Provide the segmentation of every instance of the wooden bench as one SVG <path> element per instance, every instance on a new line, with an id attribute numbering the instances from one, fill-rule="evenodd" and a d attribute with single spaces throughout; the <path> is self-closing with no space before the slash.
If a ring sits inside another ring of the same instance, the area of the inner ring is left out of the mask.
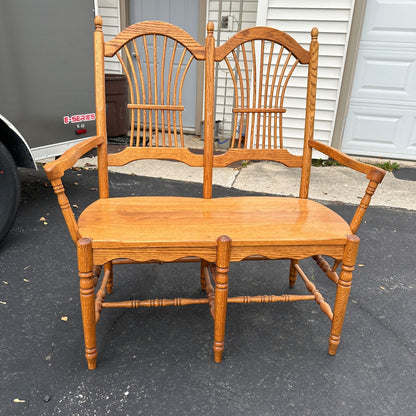
<path id="1" fill-rule="evenodd" d="M 80 292 L 86 356 L 89 369 L 95 369 L 97 360 L 96 328 L 102 309 L 113 307 L 141 307 L 198 304 L 208 304 L 214 320 L 214 360 L 220 363 L 223 354 L 227 303 L 265 303 L 282 301 L 315 300 L 332 322 L 329 340 L 329 354 L 335 354 L 340 338 L 359 241 L 356 232 L 377 186 L 386 172 L 376 167 L 357 162 L 341 152 L 314 140 L 314 121 L 318 58 L 318 29 L 312 29 L 309 50 L 305 49 L 286 33 L 268 27 L 255 27 L 241 31 L 219 47 L 215 47 L 212 22 L 208 24 L 205 45 L 201 45 L 180 28 L 161 22 L 141 22 L 128 27 L 110 41 L 104 42 L 101 17 L 95 17 L 95 67 L 97 135 L 68 150 L 57 160 L 44 166 L 55 191 L 71 236 L 77 247 L 80 282 Z M 179 262 L 185 261 L 201 262 L 201 286 L 208 296 L 195 299 L 161 299 L 108 302 L 104 297 L 113 291 L 113 267 L 124 263 Z M 166 159 L 180 161 L 194 167 L 203 167 L 203 199 L 176 196 L 109 198 L 108 165 L 120 166 L 139 159 Z M 212 176 L 214 167 L 223 167 L 242 160 L 268 160 L 301 169 L 299 198 L 263 196 L 212 198 Z M 314 149 L 367 176 L 369 184 L 350 224 L 324 205 L 308 199 L 312 153 Z M 229 263 L 252 259 L 285 259 L 289 261 L 289 286 L 294 286 L 298 275 L 306 283 L 307 295 L 294 294 L 228 297 L 228 279 Z M 130 144 L 117 154 L 107 154 L 106 109 L 104 82 L 104 57 L 119 57 L 129 85 Z M 78 159 L 93 148 L 97 148 L 100 198 L 85 209 L 77 220 L 65 194 L 61 179 L 67 169 L 71 168 Z M 199 63 L 204 66 L 204 153 L 199 155 L 185 147 L 183 114 L 186 110 L 182 97 L 190 67 Z M 229 151 L 219 154 L 214 151 L 214 83 L 225 82 L 214 75 L 220 72 L 233 92 Z M 334 306 L 330 306 L 299 266 L 299 261 L 311 256 L 336 286 Z M 304 112 L 303 148 L 297 156 L 286 149 L 285 117 L 291 112 Z M 306 81 L 307 90 L 303 110 L 285 106 L 285 94 L 298 68 L 300 76 L 295 81 Z M 323 256 L 334 259 L 331 267 Z"/>

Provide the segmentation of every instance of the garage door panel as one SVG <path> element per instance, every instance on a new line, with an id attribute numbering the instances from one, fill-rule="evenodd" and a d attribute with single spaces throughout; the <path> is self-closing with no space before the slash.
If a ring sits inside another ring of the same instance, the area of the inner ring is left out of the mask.
<path id="1" fill-rule="evenodd" d="M 362 32 L 362 41 L 389 42 L 416 42 L 416 31 L 414 9 L 415 6 L 414 1 L 403 0 L 405 1 L 367 0 L 367 10 L 371 10 L 371 13 L 366 14 Z"/>
<path id="2" fill-rule="evenodd" d="M 412 52 L 392 51 L 379 51 L 362 49 L 357 62 L 356 73 L 353 88 L 353 98 L 359 98 L 409 101 L 416 101 L 416 53 Z"/>
<path id="3" fill-rule="evenodd" d="M 348 138 L 344 143 L 343 149 L 360 155 L 381 153 L 385 152 L 392 153 L 405 153 L 405 147 L 413 146 L 411 142 L 403 146 L 399 145 L 403 142 L 403 136 L 408 129 L 409 125 L 415 117 L 414 112 L 407 110 L 393 110 L 386 108 L 366 107 L 358 106 L 350 106 L 350 109 L 346 125 L 345 137 Z"/>

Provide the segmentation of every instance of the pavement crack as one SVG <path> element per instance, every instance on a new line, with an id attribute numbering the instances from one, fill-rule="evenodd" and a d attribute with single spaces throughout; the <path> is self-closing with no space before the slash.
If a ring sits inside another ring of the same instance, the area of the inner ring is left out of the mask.
<path id="1" fill-rule="evenodd" d="M 237 170 L 237 174 L 235 176 L 233 181 L 231 185 L 231 188 L 234 188 L 235 190 L 234 185 L 237 179 L 241 172 L 241 168 Z"/>

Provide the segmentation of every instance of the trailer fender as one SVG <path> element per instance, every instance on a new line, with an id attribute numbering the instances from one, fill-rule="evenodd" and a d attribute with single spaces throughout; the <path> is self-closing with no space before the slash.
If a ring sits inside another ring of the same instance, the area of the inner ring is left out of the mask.
<path id="1" fill-rule="evenodd" d="M 23 167 L 28 168 L 37 169 L 37 167 L 32 154 L 28 145 L 24 138 L 13 124 L 3 116 L 0 113 L 0 142 L 2 142 L 9 152 L 18 167 Z"/>

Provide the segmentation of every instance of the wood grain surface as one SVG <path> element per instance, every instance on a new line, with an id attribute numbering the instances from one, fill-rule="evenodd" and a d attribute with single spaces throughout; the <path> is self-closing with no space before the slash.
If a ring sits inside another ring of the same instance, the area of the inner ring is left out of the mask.
<path id="1" fill-rule="evenodd" d="M 78 222 L 80 236 L 92 239 L 94 248 L 116 244 L 120 246 L 165 246 L 200 245 L 216 246 L 216 239 L 223 234 L 231 238 L 233 246 L 242 245 L 289 245 L 328 244 L 345 245 L 346 236 L 351 233 L 349 225 L 337 214 L 328 208 L 316 202 L 304 199 L 276 197 L 240 197 L 207 199 L 176 197 L 127 197 L 119 198 L 100 199 L 88 207 L 81 215 Z"/>

